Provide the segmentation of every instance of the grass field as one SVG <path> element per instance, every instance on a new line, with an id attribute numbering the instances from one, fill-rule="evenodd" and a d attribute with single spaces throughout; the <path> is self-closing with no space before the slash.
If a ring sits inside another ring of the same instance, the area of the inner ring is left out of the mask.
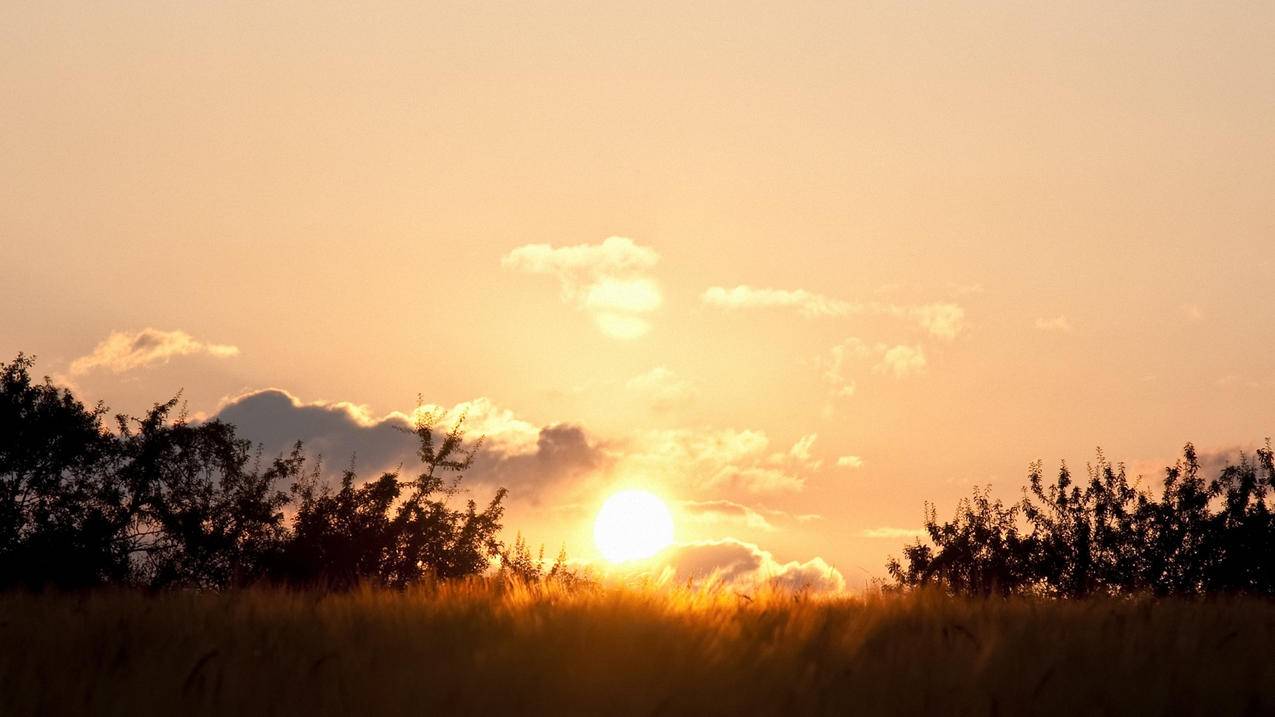
<path id="1" fill-rule="evenodd" d="M 730 591 L 672 591 L 619 588 L 572 594 L 550 589 L 503 589 L 472 583 L 404 592 L 367 591 L 335 595 L 257 591 L 219 595 L 110 593 L 75 596 L 9 594 L 0 598 L 0 715 L 496 714 L 721 715 L 756 714 L 1068 714 L 1275 714 L 1275 603 L 1260 601 L 1159 602 L 1155 601 L 969 601 L 920 596 L 820 600 L 781 594 L 741 597 Z"/>

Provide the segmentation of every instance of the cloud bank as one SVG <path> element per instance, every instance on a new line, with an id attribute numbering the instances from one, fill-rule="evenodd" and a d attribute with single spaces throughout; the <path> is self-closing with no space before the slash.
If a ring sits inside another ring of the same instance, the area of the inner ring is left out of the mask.
<path id="1" fill-rule="evenodd" d="M 418 469 L 417 440 L 409 431 L 415 416 L 396 412 L 373 418 L 365 408 L 348 402 L 303 402 L 282 389 L 265 389 L 240 395 L 226 402 L 214 417 L 237 426 L 241 435 L 261 445 L 267 455 L 287 451 L 299 439 L 308 453 L 322 455 L 327 466 L 340 471 L 352 464 L 364 478 L 382 471 L 403 469 L 407 475 Z M 538 428 L 482 397 L 447 408 L 430 404 L 417 410 L 434 417 L 436 426 L 445 431 L 464 415 L 466 435 L 474 439 L 483 436 L 485 441 L 471 469 L 465 473 L 466 484 L 509 487 L 513 499 L 537 500 L 546 488 L 606 465 L 610 459 L 577 425 L 555 424 Z"/>

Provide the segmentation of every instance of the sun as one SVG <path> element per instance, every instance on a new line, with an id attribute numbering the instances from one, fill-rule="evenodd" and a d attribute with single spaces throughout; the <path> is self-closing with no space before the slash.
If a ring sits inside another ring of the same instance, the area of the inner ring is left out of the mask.
<path id="1" fill-rule="evenodd" d="M 642 490 L 626 490 L 613 495 L 606 500 L 596 518 L 594 529 L 595 542 L 602 555 L 613 564 L 652 556 L 673 542 L 673 521 L 667 506 L 657 497 Z"/>

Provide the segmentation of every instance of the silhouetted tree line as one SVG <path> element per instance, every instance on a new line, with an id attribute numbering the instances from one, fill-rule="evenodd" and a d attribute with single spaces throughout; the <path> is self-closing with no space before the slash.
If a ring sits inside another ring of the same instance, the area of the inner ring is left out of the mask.
<path id="1" fill-rule="evenodd" d="M 345 472 L 337 486 L 328 485 L 297 443 L 290 453 L 266 460 L 233 426 L 216 420 L 193 422 L 177 411 L 178 399 L 155 405 L 143 418 L 116 416 L 111 431 L 103 404 L 87 408 L 69 390 L 31 379 L 32 359 L 21 354 L 11 363 L 0 363 L 0 587 L 82 588 L 106 585 L 219 588 L 261 583 L 342 589 L 366 582 L 399 588 L 425 578 L 454 578 L 484 573 L 496 560 L 505 575 L 538 580 L 546 576 L 520 538 L 511 550 L 498 540 L 506 492 L 502 487 L 482 509 L 471 499 L 454 508 L 462 474 L 471 464 L 482 440 L 466 444 L 460 420 L 448 431 L 435 430 L 436 416 L 421 416 L 413 427 L 423 471 L 409 479 L 391 471 L 361 484 L 352 469 Z M 550 573 L 557 578 L 566 574 L 564 555 Z"/>
<path id="2" fill-rule="evenodd" d="M 1054 481 L 1047 481 L 1040 461 L 1031 466 L 1022 501 L 1008 505 L 991 497 L 985 487 L 960 502 L 953 520 L 940 524 L 932 504 L 926 504 L 925 530 L 930 541 L 905 547 L 903 563 L 892 558 L 886 566 L 899 589 L 929 586 L 955 594 L 990 595 L 1035 594 L 1072 598 L 1100 595 L 1152 594 L 1162 596 L 1193 596 L 1209 594 L 1275 595 L 1275 524 L 1269 498 L 1275 488 L 1275 457 L 1269 440 L 1252 458 L 1241 454 L 1238 464 L 1227 464 L 1216 476 L 1204 477 L 1195 447 L 1187 443 L 1181 459 L 1166 469 L 1158 494 L 1129 481 L 1124 464 L 1114 465 L 1100 452 L 1084 478 L 1076 481 L 1064 463 Z"/>

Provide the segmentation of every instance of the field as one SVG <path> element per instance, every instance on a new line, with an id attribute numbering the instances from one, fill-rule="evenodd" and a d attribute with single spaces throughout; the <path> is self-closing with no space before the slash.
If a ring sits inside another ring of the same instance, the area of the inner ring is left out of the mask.
<path id="1" fill-rule="evenodd" d="M 396 592 L 368 590 L 345 594 L 279 592 L 47 595 L 0 595 L 0 714 L 232 715 L 247 714 L 506 714 L 724 715 L 749 714 L 1269 714 L 1275 711 L 1275 604 L 1264 601 L 1124 601 L 956 600 L 933 596 L 872 596 L 826 600 L 780 593 L 744 596 L 725 590 L 698 591 L 621 588 L 571 593 L 546 588 L 514 589 L 471 583 Z"/>

